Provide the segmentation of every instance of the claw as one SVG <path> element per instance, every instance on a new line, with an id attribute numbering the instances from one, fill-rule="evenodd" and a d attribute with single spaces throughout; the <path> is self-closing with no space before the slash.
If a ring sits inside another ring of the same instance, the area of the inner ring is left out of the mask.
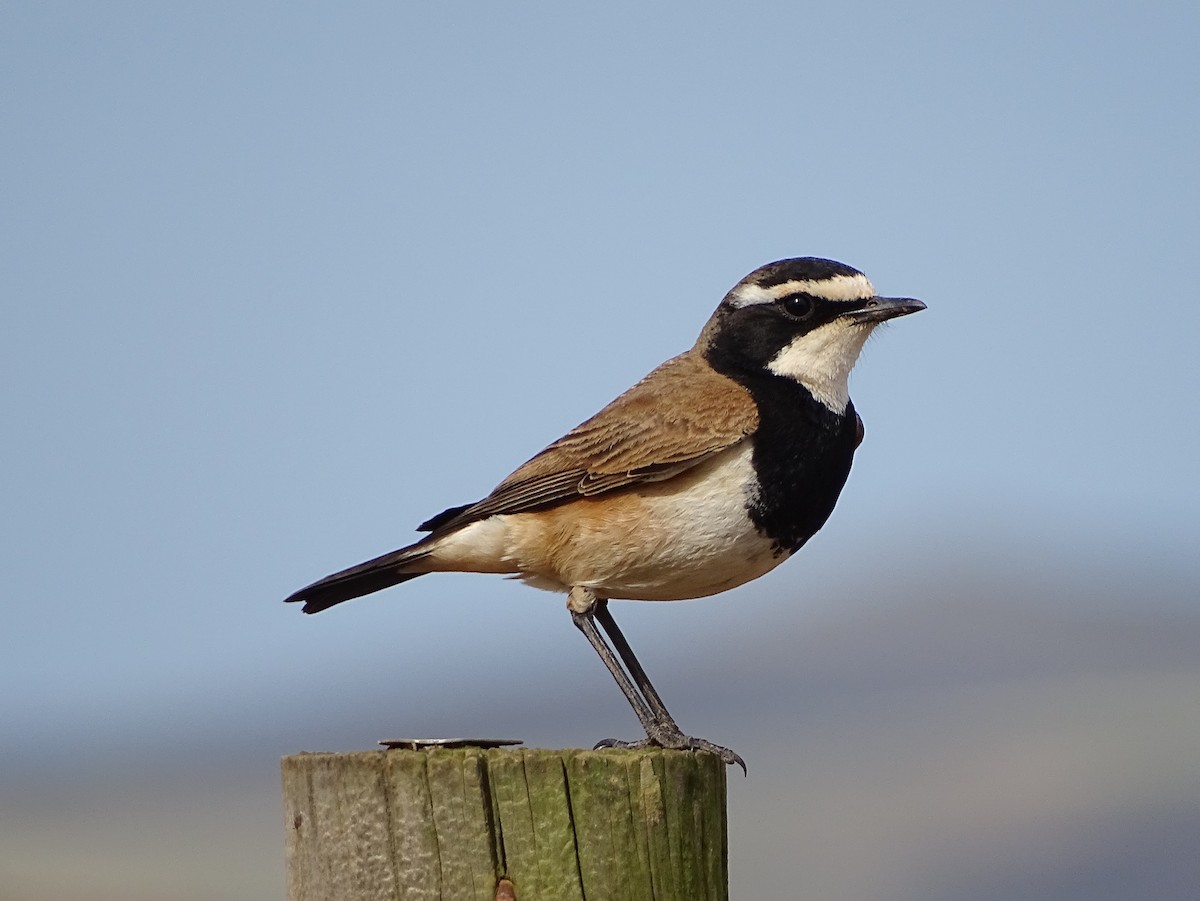
<path id="1" fill-rule="evenodd" d="M 691 737 L 680 733 L 672 735 L 668 734 L 631 741 L 627 741 L 609 738 L 596 742 L 595 749 L 614 748 L 636 750 L 651 747 L 660 747 L 673 750 L 702 751 L 714 754 L 726 765 L 738 765 L 743 771 L 743 775 L 748 775 L 747 767 L 742 757 L 732 750 L 703 739 Z"/>

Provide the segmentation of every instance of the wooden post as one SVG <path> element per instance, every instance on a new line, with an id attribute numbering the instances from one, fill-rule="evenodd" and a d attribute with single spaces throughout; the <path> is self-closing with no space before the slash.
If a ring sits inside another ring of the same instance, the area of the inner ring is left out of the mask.
<path id="1" fill-rule="evenodd" d="M 728 901 L 725 766 L 712 754 L 657 749 L 603 751 L 468 748 L 292 755 L 282 760 L 289 901 L 489 901 L 513 897 L 519 901 Z"/>

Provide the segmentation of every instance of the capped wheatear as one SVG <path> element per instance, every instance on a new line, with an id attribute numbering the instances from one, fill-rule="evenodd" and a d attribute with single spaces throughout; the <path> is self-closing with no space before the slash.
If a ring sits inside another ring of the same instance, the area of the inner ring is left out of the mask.
<path id="1" fill-rule="evenodd" d="M 596 414 L 519 467 L 482 500 L 446 510 L 418 527 L 430 534 L 411 545 L 326 577 L 288 596 L 309 614 L 427 573 L 451 571 L 509 574 L 540 588 L 565 592 L 570 615 L 608 667 L 645 729 L 647 738 L 637 742 L 602 741 L 598 746 L 655 746 L 712 751 L 728 763 L 745 764 L 730 750 L 680 731 L 612 618 L 608 599 L 675 600 L 713 595 L 762 576 L 800 548 L 827 520 L 846 480 L 864 429 L 848 395 L 848 377 L 869 334 L 883 321 L 925 309 L 918 299 L 879 297 L 864 274 L 839 262 L 810 257 L 776 261 L 751 272 L 728 292 L 690 350 L 667 361 Z"/>

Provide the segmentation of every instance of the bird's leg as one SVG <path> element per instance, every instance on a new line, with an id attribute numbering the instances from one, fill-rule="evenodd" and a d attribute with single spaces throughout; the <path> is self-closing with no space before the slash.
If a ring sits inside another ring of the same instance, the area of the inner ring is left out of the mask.
<path id="1" fill-rule="evenodd" d="M 655 715 L 658 728 L 656 732 L 648 732 L 648 742 L 672 748 L 710 751 L 728 765 L 737 764 L 746 772 L 744 760 L 733 751 L 703 739 L 691 737 L 682 733 L 640 664 L 608 608 L 608 601 L 600 598 L 594 608 L 594 616 L 607 634 L 633 681 Z M 644 746 L 647 742 L 621 742 L 614 740 L 606 740 L 600 744 L 606 746 L 633 747 Z"/>
<path id="2" fill-rule="evenodd" d="M 636 748 L 651 745 L 675 749 L 709 751 L 728 765 L 736 763 L 745 771 L 746 767 L 741 757 L 731 750 L 708 741 L 683 734 L 666 708 L 607 607 L 607 599 L 599 598 L 587 588 L 575 587 L 569 592 L 568 605 L 574 623 L 591 643 L 621 689 L 647 733 L 647 739 L 633 742 L 604 739 L 596 747 Z M 620 663 L 594 625 L 597 618 L 620 656 Z"/>
<path id="3" fill-rule="evenodd" d="M 569 600 L 568 604 L 574 625 L 584 634 L 614 678 L 648 735 L 654 731 L 657 725 L 654 714 L 645 700 L 634 685 L 597 629 L 593 617 L 593 609 L 589 608 L 580 613 L 571 608 Z M 574 600 L 577 591 L 573 589 L 571 595 Z M 591 603 L 594 607 L 596 601 L 593 596 Z"/>
<path id="4" fill-rule="evenodd" d="M 608 600 L 601 599 L 596 602 L 594 609 L 594 616 L 604 630 L 633 681 L 653 712 L 658 723 L 679 733 L 678 727 L 636 657 L 608 608 Z"/>

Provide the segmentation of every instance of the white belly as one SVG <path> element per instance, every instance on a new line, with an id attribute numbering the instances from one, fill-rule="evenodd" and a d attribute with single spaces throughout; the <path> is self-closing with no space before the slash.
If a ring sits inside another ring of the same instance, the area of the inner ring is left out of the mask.
<path id="1" fill-rule="evenodd" d="M 747 514 L 746 486 L 754 484 L 748 440 L 669 480 L 531 513 L 498 516 L 470 525 L 449 538 L 435 556 L 458 564 L 448 568 L 510 573 L 538 587 L 561 592 L 580 585 L 607 599 L 674 600 L 707 596 L 729 589 L 765 574 L 787 557 L 758 532 Z"/>

